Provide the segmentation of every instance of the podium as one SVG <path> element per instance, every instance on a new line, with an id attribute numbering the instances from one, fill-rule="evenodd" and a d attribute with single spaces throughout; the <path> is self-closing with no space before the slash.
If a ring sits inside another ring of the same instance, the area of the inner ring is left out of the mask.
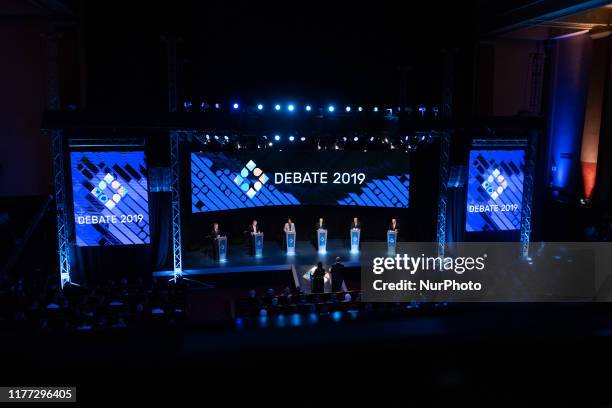
<path id="1" fill-rule="evenodd" d="M 354 228 L 350 230 L 351 248 L 351 252 L 359 252 L 360 234 L 360 229 L 359 229 Z"/>
<path id="2" fill-rule="evenodd" d="M 392 230 L 388 230 L 390 231 L 387 231 L 387 243 L 388 251 L 391 252 L 395 252 L 397 243 L 397 232 Z"/>
<path id="3" fill-rule="evenodd" d="M 318 252 L 321 253 L 326 253 L 327 235 L 327 230 L 325 229 L 318 229 L 317 232 L 317 242 Z"/>
<path id="4" fill-rule="evenodd" d="M 289 231 L 285 232 L 285 237 L 287 254 L 290 255 L 294 255 L 295 253 L 296 239 L 296 232 L 294 231 Z"/>
<path id="5" fill-rule="evenodd" d="M 215 254 L 220 262 L 225 262 L 227 259 L 227 237 L 225 236 L 220 236 L 215 239 L 216 252 Z"/>
<path id="6" fill-rule="evenodd" d="M 261 231 L 257 233 L 253 233 L 251 237 L 252 241 L 253 254 L 257 257 L 261 257 L 262 256 L 263 248 L 263 243 L 264 235 Z"/>

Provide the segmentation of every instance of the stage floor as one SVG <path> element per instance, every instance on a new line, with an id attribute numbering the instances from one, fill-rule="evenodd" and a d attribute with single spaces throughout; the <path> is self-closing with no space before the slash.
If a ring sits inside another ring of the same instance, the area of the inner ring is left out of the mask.
<path id="1" fill-rule="evenodd" d="M 278 242 L 265 242 L 262 257 L 256 257 L 249 254 L 248 248 L 244 245 L 230 245 L 228 249 L 227 261 L 221 262 L 214 260 L 210 255 L 210 250 L 205 248 L 199 250 L 191 251 L 183 253 L 183 276 L 237 273 L 271 271 L 284 271 L 291 270 L 294 275 L 295 284 L 308 291 L 310 283 L 307 279 L 308 273 L 318 262 L 322 262 L 326 270 L 335 262 L 335 258 L 339 256 L 346 268 L 360 268 L 359 254 L 350 252 L 350 240 L 329 240 L 326 254 L 320 254 L 310 241 L 296 241 L 296 255 L 288 255 Z M 172 276 L 173 271 L 160 271 L 152 273 L 155 276 Z"/>

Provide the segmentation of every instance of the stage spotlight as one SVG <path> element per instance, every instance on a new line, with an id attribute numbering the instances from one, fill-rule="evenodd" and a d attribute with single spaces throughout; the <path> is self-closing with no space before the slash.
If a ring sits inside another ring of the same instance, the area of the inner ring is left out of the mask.
<path id="1" fill-rule="evenodd" d="M 374 112 L 378 112 L 379 108 L 378 110 L 378 107 L 374 107 L 373 110 Z"/>
<path id="2" fill-rule="evenodd" d="M 185 101 L 183 104 L 183 105 L 186 110 L 191 110 L 192 106 L 192 102 L 190 101 Z"/>
<path id="3" fill-rule="evenodd" d="M 219 138 L 219 136 L 218 135 L 214 135 L 215 140 L 218 140 Z"/>
<path id="4" fill-rule="evenodd" d="M 370 142 L 373 142 L 375 138 L 373 136 L 371 137 L 370 138 Z"/>
<path id="5" fill-rule="evenodd" d="M 276 111 L 280 111 L 281 107 L 279 104 L 276 104 L 274 108 L 275 108 Z"/>
<path id="6" fill-rule="evenodd" d="M 274 143 L 270 142 L 269 141 L 268 146 L 273 146 L 273 144 Z"/>
<path id="7" fill-rule="evenodd" d="M 205 102 L 201 102 L 200 107 L 201 111 L 205 111 L 205 110 L 209 109 L 210 106 Z"/>
<path id="8" fill-rule="evenodd" d="M 353 139 L 354 142 L 357 142 L 359 139 L 359 137 L 355 136 Z"/>
<path id="9" fill-rule="evenodd" d="M 358 108 L 359 113 L 360 112 L 364 111 L 363 110 L 363 109 L 360 105 Z"/>
<path id="10" fill-rule="evenodd" d="M 263 104 L 259 104 L 258 103 L 257 108 L 259 111 L 263 110 Z"/>
<path id="11" fill-rule="evenodd" d="M 330 112 L 330 113 L 335 111 L 335 107 L 333 105 L 329 105 L 328 108 L 328 112 Z"/>
<path id="12" fill-rule="evenodd" d="M 303 135 L 300 139 L 302 142 L 306 140 L 306 139 Z"/>
<path id="13" fill-rule="evenodd" d="M 294 136 L 289 136 L 289 141 L 292 142 L 295 140 Z"/>
<path id="14" fill-rule="evenodd" d="M 310 112 L 312 108 L 311 107 L 310 105 L 306 105 L 305 110 L 309 112 Z"/>
<path id="15" fill-rule="evenodd" d="M 219 103 L 215 103 L 215 109 L 220 109 L 220 104 Z"/>
<path id="16" fill-rule="evenodd" d="M 420 115 L 424 115 L 426 112 L 426 107 L 424 106 L 419 106 L 418 111 L 422 114 Z"/>
<path id="17" fill-rule="evenodd" d="M 345 135 L 343 138 L 343 141 L 347 142 L 345 141 L 347 141 L 347 137 Z"/>
<path id="18" fill-rule="evenodd" d="M 289 104 L 287 108 L 289 112 L 293 112 L 295 108 L 293 104 Z"/>
<path id="19" fill-rule="evenodd" d="M 279 136 L 278 134 L 274 136 L 274 140 L 277 141 L 281 140 L 280 139 L 280 134 Z"/>
<path id="20" fill-rule="evenodd" d="M 350 106 L 346 106 L 345 109 L 346 112 L 351 112 L 351 107 Z"/>
<path id="21" fill-rule="evenodd" d="M 232 106 L 234 110 L 238 110 L 239 109 L 239 105 L 238 103 L 234 103 Z"/>

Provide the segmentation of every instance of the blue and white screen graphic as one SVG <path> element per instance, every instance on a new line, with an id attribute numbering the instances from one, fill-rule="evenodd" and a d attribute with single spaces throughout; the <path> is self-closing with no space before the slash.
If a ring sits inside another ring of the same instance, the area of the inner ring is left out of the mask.
<path id="1" fill-rule="evenodd" d="M 402 208 L 409 208 L 409 155 L 392 152 L 317 152 L 313 153 L 293 152 L 255 152 L 230 153 L 216 152 L 191 153 L 192 212 L 226 211 L 245 208 L 271 206 L 323 205 Z"/>
<path id="2" fill-rule="evenodd" d="M 471 150 L 470 155 L 467 195 L 466 232 L 475 232 L 511 231 L 520 229 L 521 221 L 524 176 L 525 156 L 525 150 L 503 150 Z"/>
<path id="3" fill-rule="evenodd" d="M 84 152 L 76 151 L 70 153 L 76 238 L 76 245 L 81 246 L 100 246 L 146 244 L 150 243 L 148 200 L 147 172 L 144 151 L 126 151 Z"/>

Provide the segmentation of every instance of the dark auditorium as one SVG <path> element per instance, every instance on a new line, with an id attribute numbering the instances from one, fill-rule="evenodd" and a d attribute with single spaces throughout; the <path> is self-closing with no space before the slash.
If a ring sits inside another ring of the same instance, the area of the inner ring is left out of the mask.
<path id="1" fill-rule="evenodd" d="M 373 407 L 442 406 L 612 406 L 612 395 L 605 371 L 612 361 L 612 3 L 600 0 L 336 1 L 283 2 L 276 0 L 250 1 L 0 0 L 0 405 L 23 402 L 105 404 L 158 402 L 172 406 L 227 406 L 354 407 L 371 403 Z"/>

